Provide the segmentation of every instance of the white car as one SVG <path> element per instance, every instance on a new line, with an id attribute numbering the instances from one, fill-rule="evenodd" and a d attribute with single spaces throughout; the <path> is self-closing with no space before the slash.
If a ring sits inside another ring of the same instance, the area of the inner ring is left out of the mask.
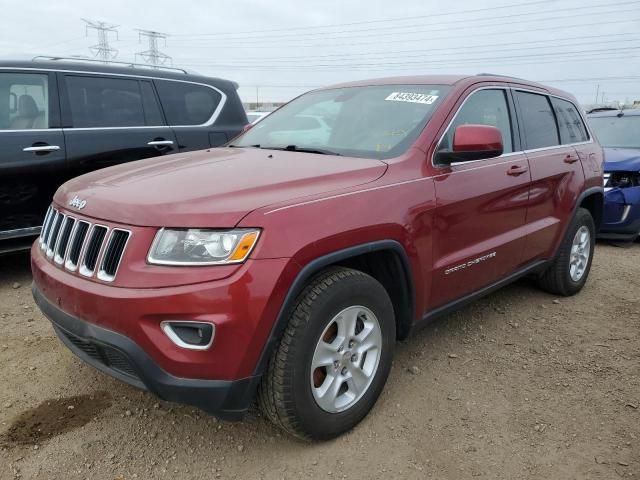
<path id="1" fill-rule="evenodd" d="M 246 114 L 250 124 L 254 124 L 256 123 L 271 113 L 271 112 L 249 111 L 247 111 Z"/>
<path id="2" fill-rule="evenodd" d="M 269 136 L 270 140 L 276 144 L 287 142 L 291 143 L 293 140 L 300 145 L 319 145 L 327 142 L 331 134 L 331 128 L 321 116 L 301 114 L 294 116 L 297 122 L 294 129 L 282 130 L 271 132 Z"/>

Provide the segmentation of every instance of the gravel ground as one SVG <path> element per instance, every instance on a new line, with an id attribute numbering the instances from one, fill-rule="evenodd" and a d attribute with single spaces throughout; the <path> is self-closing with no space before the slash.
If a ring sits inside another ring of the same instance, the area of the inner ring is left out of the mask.
<path id="1" fill-rule="evenodd" d="M 401 478 L 468 479 L 595 479 L 640 478 L 640 243 L 626 250 L 599 244 L 589 283 L 578 297 L 557 299 L 535 289 L 528 280 L 519 282 L 447 318 L 433 323 L 398 346 L 395 363 L 383 395 L 370 415 L 355 430 L 332 442 L 305 444 L 282 434 L 257 414 L 242 423 L 224 423 L 193 409 L 163 402 L 83 365 L 56 339 L 48 321 L 36 309 L 29 290 L 31 280 L 27 255 L 0 257 L 0 479 L 196 479 Z"/>

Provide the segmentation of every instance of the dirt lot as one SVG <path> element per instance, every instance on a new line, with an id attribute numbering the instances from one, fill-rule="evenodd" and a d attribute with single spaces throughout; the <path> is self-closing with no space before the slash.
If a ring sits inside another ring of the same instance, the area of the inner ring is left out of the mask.
<path id="1" fill-rule="evenodd" d="M 194 409 L 161 402 L 150 395 L 120 383 L 82 364 L 56 339 L 47 320 L 37 310 L 31 298 L 28 256 L 0 257 L 0 478 L 76 479 L 221 478 L 254 479 L 340 478 L 529 479 L 591 479 L 640 478 L 640 243 L 627 250 L 599 244 L 591 277 L 584 291 L 576 297 L 560 300 L 536 290 L 524 280 L 432 325 L 399 346 L 389 382 L 373 413 L 354 431 L 332 442 L 307 445 L 282 434 L 257 414 L 243 423 L 223 423 Z"/>

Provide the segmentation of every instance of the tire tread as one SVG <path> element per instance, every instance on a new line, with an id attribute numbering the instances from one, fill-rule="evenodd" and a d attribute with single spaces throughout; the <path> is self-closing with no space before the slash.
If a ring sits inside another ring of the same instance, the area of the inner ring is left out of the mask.
<path id="1" fill-rule="evenodd" d="M 590 212 L 584 208 L 578 208 L 554 259 L 551 264 L 544 273 L 542 273 L 538 279 L 538 286 L 543 290 L 549 293 L 562 296 L 571 296 L 581 289 L 589 273 L 590 263 L 579 287 L 572 286 L 568 280 L 568 268 L 573 239 L 576 231 L 582 225 L 586 225 L 590 227 L 591 234 L 591 256 L 595 247 L 595 225 Z"/>
<path id="2" fill-rule="evenodd" d="M 363 276 L 368 278 L 368 275 L 360 271 L 341 267 L 331 267 L 312 280 L 310 284 L 300 293 L 278 347 L 274 350 L 267 369 L 258 390 L 258 402 L 261 409 L 267 418 L 282 429 L 299 438 L 310 441 L 310 436 L 302 429 L 294 408 L 291 392 L 293 388 L 291 384 L 290 377 L 285 374 L 289 360 L 295 353 L 295 340 L 298 331 L 304 327 L 308 321 L 315 301 L 333 284 L 351 277 Z"/>

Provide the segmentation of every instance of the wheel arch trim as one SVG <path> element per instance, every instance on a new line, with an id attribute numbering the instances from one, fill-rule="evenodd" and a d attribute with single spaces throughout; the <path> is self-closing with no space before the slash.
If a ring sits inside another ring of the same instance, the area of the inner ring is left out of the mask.
<path id="1" fill-rule="evenodd" d="M 272 353 L 286 328 L 289 312 L 298 296 L 304 289 L 309 279 L 328 266 L 363 254 L 381 251 L 391 251 L 396 254 L 402 267 L 405 283 L 408 289 L 408 294 L 410 301 L 410 314 L 412 322 L 415 322 L 415 305 L 416 301 L 414 281 L 410 264 L 406 251 L 398 241 L 389 239 L 375 241 L 357 245 L 326 254 L 307 263 L 299 272 L 289 288 L 263 348 L 258 361 L 254 370 L 254 375 L 262 375 L 265 371 Z"/>
<path id="2" fill-rule="evenodd" d="M 604 208 L 604 187 L 595 186 L 586 189 L 579 195 L 573 212 L 572 217 L 576 214 L 577 210 L 589 196 L 600 195 L 603 202 L 602 207 Z M 594 222 L 596 222 L 596 233 L 598 232 L 602 222 L 602 218 L 599 219 L 600 221 L 594 217 Z"/>

